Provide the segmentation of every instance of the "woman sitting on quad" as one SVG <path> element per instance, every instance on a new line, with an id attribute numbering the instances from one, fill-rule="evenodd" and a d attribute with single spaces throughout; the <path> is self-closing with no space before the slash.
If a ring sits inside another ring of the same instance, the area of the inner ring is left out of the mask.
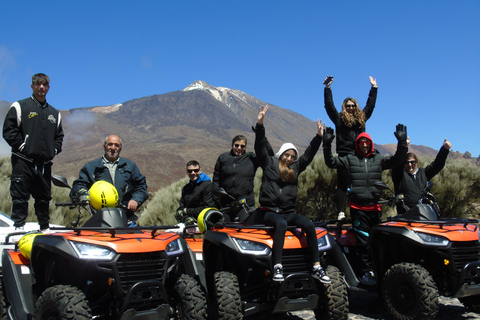
<path id="1" fill-rule="evenodd" d="M 275 156 L 269 155 L 263 122 L 269 106 L 264 106 L 259 109 L 258 120 L 255 130 L 255 151 L 263 171 L 263 175 L 259 201 L 261 205 L 256 215 L 262 222 L 275 228 L 272 253 L 274 266 L 273 275 L 273 281 L 283 281 L 282 254 L 287 225 L 300 227 L 306 233 L 308 246 L 313 261 L 312 276 L 325 283 L 329 283 L 330 279 L 321 266 L 317 243 L 317 239 L 314 224 L 306 217 L 295 213 L 295 206 L 298 189 L 298 175 L 306 169 L 313 159 L 322 141 L 324 125 L 317 119 L 317 134 L 313 139 L 303 155 L 299 157 L 298 151 L 292 143 L 284 143 Z"/>

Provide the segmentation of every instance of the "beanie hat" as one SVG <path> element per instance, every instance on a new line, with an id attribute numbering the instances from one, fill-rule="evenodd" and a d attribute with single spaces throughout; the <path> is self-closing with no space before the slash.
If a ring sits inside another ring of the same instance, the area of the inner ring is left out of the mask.
<path id="1" fill-rule="evenodd" d="M 280 148 L 280 149 L 276 154 L 275 156 L 278 160 L 282 154 L 286 151 L 292 149 L 296 152 L 296 156 L 294 162 L 297 162 L 299 158 L 299 153 L 296 147 L 291 143 L 284 143 Z"/>

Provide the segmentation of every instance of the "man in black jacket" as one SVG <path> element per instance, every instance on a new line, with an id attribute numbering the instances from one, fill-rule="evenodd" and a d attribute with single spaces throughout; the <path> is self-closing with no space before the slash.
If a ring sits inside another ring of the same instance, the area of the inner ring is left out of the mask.
<path id="1" fill-rule="evenodd" d="M 10 190 L 12 201 L 12 213 L 11 217 L 17 230 L 22 230 L 28 215 L 28 202 L 31 195 L 35 200 L 35 213 L 38 219 L 40 230 L 48 232 L 49 226 L 49 203 L 51 199 L 51 173 L 52 159 L 61 152 L 64 134 L 63 132 L 60 112 L 47 103 L 46 96 L 50 88 L 49 84 L 50 80 L 47 75 L 40 73 L 33 76 L 31 86 L 33 93 L 31 97 L 13 103 L 6 116 L 3 128 L 3 136 L 12 149 L 12 172 Z"/>
<path id="2" fill-rule="evenodd" d="M 186 168 L 187 174 L 190 180 L 182 189 L 182 194 L 179 203 L 179 207 L 175 213 L 175 217 L 178 222 L 182 222 L 188 225 L 194 224 L 197 220 L 197 218 L 201 211 L 206 208 L 215 206 L 212 196 L 212 183 L 210 177 L 203 173 L 199 164 L 196 160 L 192 160 L 187 163 Z"/>
<path id="3" fill-rule="evenodd" d="M 419 168 L 419 161 L 417 157 L 414 153 L 407 153 L 405 163 L 392 169 L 392 178 L 396 194 L 402 193 L 404 196 L 404 202 L 407 207 L 411 208 L 415 206 L 422 197 L 422 193 L 428 181 L 430 180 L 444 168 L 449 152 L 452 146 L 450 142 L 445 138 L 444 142 L 437 155 L 434 161 L 424 168 Z M 405 212 L 405 208 L 399 204 L 397 207 L 397 213 L 400 214 Z"/>
<path id="4" fill-rule="evenodd" d="M 370 256 L 368 243 L 370 230 L 375 225 L 381 223 L 381 205 L 377 203 L 381 196 L 381 191 L 375 187 L 375 182 L 382 180 L 382 171 L 399 165 L 404 161 L 407 150 L 407 138 L 406 127 L 400 124 L 396 128 L 395 135 L 398 141 L 397 150 L 394 156 L 381 156 L 379 152 L 375 150 L 371 137 L 365 132 L 360 134 L 357 138 L 355 143 L 356 151 L 354 155 L 349 155 L 342 157 L 334 157 L 332 153 L 331 146 L 334 136 L 332 128 L 327 128 L 323 138 L 324 142 L 324 157 L 327 166 L 331 168 L 343 168 L 348 171 L 350 183 L 350 200 L 349 204 L 352 223 L 357 243 L 357 248 L 363 264 L 362 268 L 365 273 L 362 279 L 362 283 L 369 285 L 374 284 L 373 264 Z"/>

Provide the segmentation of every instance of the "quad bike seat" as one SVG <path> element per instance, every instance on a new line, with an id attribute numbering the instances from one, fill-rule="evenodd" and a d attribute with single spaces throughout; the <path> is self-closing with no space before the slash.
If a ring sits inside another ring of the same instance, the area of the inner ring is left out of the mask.
<path id="1" fill-rule="evenodd" d="M 438 218 L 437 214 L 431 205 L 425 204 L 417 204 L 416 206 L 410 209 L 406 212 L 402 214 L 397 215 L 395 218 L 405 219 L 405 220 L 428 221 L 434 221 L 438 220 Z"/>

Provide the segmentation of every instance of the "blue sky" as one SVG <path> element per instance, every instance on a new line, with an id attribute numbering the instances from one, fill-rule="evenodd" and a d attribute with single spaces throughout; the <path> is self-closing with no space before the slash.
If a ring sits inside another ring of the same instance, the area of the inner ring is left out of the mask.
<path id="1" fill-rule="evenodd" d="M 366 127 L 376 144 L 395 143 L 393 132 L 397 123 L 406 123 L 413 144 L 424 145 L 438 149 L 446 136 L 452 142 L 454 151 L 471 152 L 476 158 L 480 153 L 480 0 L 372 1 L 248 1 L 182 1 L 178 0 L 124 1 L 61 1 L 3 0 L 0 4 L 0 100 L 12 102 L 31 94 L 30 79 L 34 73 L 43 72 L 51 76 L 51 88 L 46 100 L 59 109 L 109 105 L 147 96 L 181 90 L 196 80 L 203 80 L 211 85 L 238 89 L 266 102 L 297 112 L 313 120 L 320 118 L 332 125 L 324 109 L 322 82 L 326 75 L 336 76 L 332 88 L 337 109 L 346 96 L 353 96 L 364 106 L 370 86 L 368 76 L 376 77 L 379 87 L 377 106 Z"/>

